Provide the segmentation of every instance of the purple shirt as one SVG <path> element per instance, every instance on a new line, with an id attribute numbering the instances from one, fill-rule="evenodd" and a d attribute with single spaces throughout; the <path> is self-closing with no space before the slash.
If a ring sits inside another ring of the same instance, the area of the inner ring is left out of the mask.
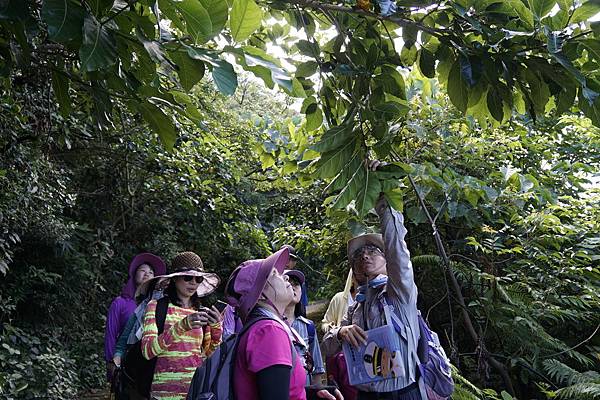
<path id="1" fill-rule="evenodd" d="M 105 337 L 105 357 L 106 361 L 112 360 L 118 338 L 129 318 L 134 312 L 136 308 L 136 302 L 131 298 L 127 298 L 120 296 L 114 299 L 108 311 L 106 324 Z"/>

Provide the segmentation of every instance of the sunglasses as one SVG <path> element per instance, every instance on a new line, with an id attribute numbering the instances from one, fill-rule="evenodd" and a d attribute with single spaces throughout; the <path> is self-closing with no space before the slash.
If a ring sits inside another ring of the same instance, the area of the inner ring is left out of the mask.
<path id="1" fill-rule="evenodd" d="M 202 283 L 205 277 L 199 276 L 183 275 L 182 277 L 185 282 L 189 282 L 193 280 L 198 284 Z"/>

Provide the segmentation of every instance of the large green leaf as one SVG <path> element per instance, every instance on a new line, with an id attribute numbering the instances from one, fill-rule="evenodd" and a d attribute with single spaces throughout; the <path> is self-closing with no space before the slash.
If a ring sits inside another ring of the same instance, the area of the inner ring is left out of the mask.
<path id="1" fill-rule="evenodd" d="M 362 187 L 364 187 L 364 183 L 366 176 L 366 169 L 364 164 L 357 153 L 336 178 L 334 182 L 339 183 L 343 185 L 341 191 L 336 196 L 333 201 L 333 206 L 336 208 L 345 208 L 351 201 L 356 199 Z"/>
<path id="2" fill-rule="evenodd" d="M 83 30 L 83 43 L 79 51 L 79 55 L 81 62 L 81 69 L 89 72 L 107 68 L 115 63 L 117 57 L 116 42 L 110 31 L 103 25 L 99 24 L 93 16 L 89 15 L 85 18 Z"/>
<path id="3" fill-rule="evenodd" d="M 99 17 L 105 14 L 113 6 L 114 0 L 86 0 L 86 2 L 89 6 L 92 13 L 97 17 Z"/>
<path id="4" fill-rule="evenodd" d="M 421 48 L 419 52 L 419 60 L 418 64 L 420 70 L 423 75 L 429 78 L 435 78 L 435 58 L 433 54 L 425 48 Z"/>
<path id="5" fill-rule="evenodd" d="M 354 137 L 352 126 L 348 124 L 343 124 L 334 127 L 325 132 L 318 143 L 312 146 L 311 148 L 316 151 L 322 153 L 334 150 L 341 146 L 345 144 Z"/>
<path id="6" fill-rule="evenodd" d="M 376 173 L 365 168 L 366 171 L 363 186 L 357 197 L 356 204 L 356 208 L 360 216 L 364 216 L 374 207 L 377 200 L 381 191 L 381 184 L 378 178 Z"/>
<path id="7" fill-rule="evenodd" d="M 196 43 L 203 43 L 207 41 L 212 37 L 213 27 L 209 13 L 202 4 L 202 3 L 197 0 L 182 0 L 184 1 L 174 3 L 186 22 L 187 31 Z"/>
<path id="8" fill-rule="evenodd" d="M 169 54 L 178 67 L 177 72 L 181 86 L 186 90 L 189 91 L 203 78 L 205 71 L 205 63 L 199 60 L 191 58 L 187 52 L 183 51 L 174 51 Z"/>
<path id="9" fill-rule="evenodd" d="M 233 0 L 230 16 L 230 27 L 232 38 L 238 42 L 245 41 L 251 34 L 259 28 L 261 24 L 263 13 L 261 8 L 252 0 Z"/>
<path id="10" fill-rule="evenodd" d="M 336 176 L 351 159 L 355 149 L 357 141 L 355 140 L 350 140 L 344 145 L 335 150 L 323 154 L 316 163 L 315 176 L 318 176 L 322 178 L 330 178 Z"/>
<path id="11" fill-rule="evenodd" d="M 266 68 L 270 71 L 270 79 L 289 92 L 293 91 L 292 82 L 292 78 L 288 72 L 280 66 L 279 62 L 262 50 L 251 46 L 243 46 L 244 54 L 244 60 L 246 65 L 250 67 L 260 66 Z"/>
<path id="12" fill-rule="evenodd" d="M 570 23 L 573 24 L 589 20 L 592 17 L 599 13 L 600 13 L 600 2 L 593 0 L 589 0 L 575 9 L 570 20 Z"/>
<path id="13" fill-rule="evenodd" d="M 194 59 L 203 61 L 211 67 L 213 79 L 218 89 L 225 95 L 232 95 L 235 91 L 237 87 L 237 75 L 231 64 L 226 61 L 222 60 L 213 51 L 187 46 L 186 48 L 189 56 Z"/>
<path id="14" fill-rule="evenodd" d="M 225 61 L 220 60 L 217 67 L 213 67 L 212 75 L 216 85 L 220 92 L 226 95 L 233 95 L 237 87 L 237 75 L 233 68 L 231 64 Z"/>
<path id="15" fill-rule="evenodd" d="M 468 89 L 467 83 L 463 76 L 461 72 L 461 64 L 457 59 L 454 63 L 451 69 L 448 77 L 447 88 L 449 97 L 452 102 L 460 111 L 465 112 L 467 107 L 469 94 Z"/>
<path id="16" fill-rule="evenodd" d="M 208 13 L 211 20 L 212 30 L 210 34 L 211 38 L 221 33 L 226 24 L 228 17 L 228 13 L 229 9 L 227 1 L 219 0 L 199 0 L 200 2 Z"/>
<path id="17" fill-rule="evenodd" d="M 151 103 L 146 102 L 139 105 L 138 107 L 141 114 L 144 119 L 149 125 L 158 135 L 163 145 L 168 151 L 172 151 L 174 145 L 177 137 L 177 133 L 174 125 L 172 119 L 168 116 L 158 107 Z"/>
<path id="18" fill-rule="evenodd" d="M 501 97 L 498 91 L 494 88 L 490 88 L 487 93 L 487 107 L 489 111 L 493 118 L 497 120 L 498 122 L 502 122 L 504 118 L 503 102 Z"/>
<path id="19" fill-rule="evenodd" d="M 84 24 L 84 18 L 85 10 L 79 3 L 73 0 L 46 0 L 43 2 L 41 14 L 43 21 L 48 25 L 48 36 L 50 40 L 61 43 L 66 43 L 71 42 L 76 43 L 80 43 L 82 39 L 82 28 Z"/>
<path id="20" fill-rule="evenodd" d="M 600 63 L 600 42 L 596 39 L 585 39 L 580 42 L 582 46 L 583 45 L 590 55 L 590 56 L 596 60 L 596 62 Z"/>
<path id="21" fill-rule="evenodd" d="M 556 3 L 556 0 L 528 0 L 529 7 L 534 14 L 538 19 L 541 19 L 547 15 L 552 9 Z"/>
<path id="22" fill-rule="evenodd" d="M 68 78 L 61 73 L 54 70 L 52 73 L 52 87 L 56 98 L 59 104 L 59 111 L 63 117 L 67 117 L 70 113 L 72 109 L 71 106 L 70 97 L 68 92 L 69 90 L 69 82 Z"/>

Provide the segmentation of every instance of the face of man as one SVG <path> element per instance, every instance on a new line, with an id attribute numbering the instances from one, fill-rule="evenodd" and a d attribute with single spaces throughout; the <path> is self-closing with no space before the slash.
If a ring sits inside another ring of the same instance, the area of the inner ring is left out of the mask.
<path id="1" fill-rule="evenodd" d="M 365 284 L 367 280 L 373 279 L 381 274 L 386 274 L 386 262 L 384 254 L 378 247 L 369 244 L 361 247 L 353 254 L 351 261 L 355 278 L 360 285 Z"/>

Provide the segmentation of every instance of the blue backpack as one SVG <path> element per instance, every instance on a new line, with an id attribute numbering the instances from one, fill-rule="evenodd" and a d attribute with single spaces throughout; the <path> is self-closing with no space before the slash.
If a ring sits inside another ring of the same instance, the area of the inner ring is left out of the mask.
<path id="1" fill-rule="evenodd" d="M 262 320 L 275 320 L 266 316 L 259 316 L 252 319 L 245 324 L 240 332 L 233 334 L 226 338 L 214 352 L 207 358 L 201 366 L 196 369 L 187 395 L 186 400 L 235 400 L 233 382 L 234 366 L 238 347 L 240 339 L 251 326 Z M 293 360 L 296 353 L 290 340 L 291 351 Z M 292 371 L 294 370 L 295 362 L 292 365 Z"/>
<path id="2" fill-rule="evenodd" d="M 418 366 L 420 375 L 419 384 L 424 400 L 444 400 L 449 399 L 454 390 L 454 383 L 451 374 L 451 364 L 444 350 L 439 341 L 438 335 L 430 329 L 427 323 L 422 316 L 420 311 L 417 311 L 419 324 L 420 336 L 417 352 L 419 357 L 420 362 Z M 402 330 L 399 324 L 398 318 L 392 314 L 391 321 L 396 331 L 400 333 Z M 386 298 L 381 296 L 382 307 L 388 305 Z"/>
<path id="3" fill-rule="evenodd" d="M 418 317 L 420 330 L 419 353 L 421 361 L 419 365 L 419 371 L 425 385 L 428 400 L 440 400 L 449 398 L 452 394 L 454 389 L 454 383 L 451 374 L 451 364 L 441 345 L 437 334 L 431 330 L 419 310 Z"/>

